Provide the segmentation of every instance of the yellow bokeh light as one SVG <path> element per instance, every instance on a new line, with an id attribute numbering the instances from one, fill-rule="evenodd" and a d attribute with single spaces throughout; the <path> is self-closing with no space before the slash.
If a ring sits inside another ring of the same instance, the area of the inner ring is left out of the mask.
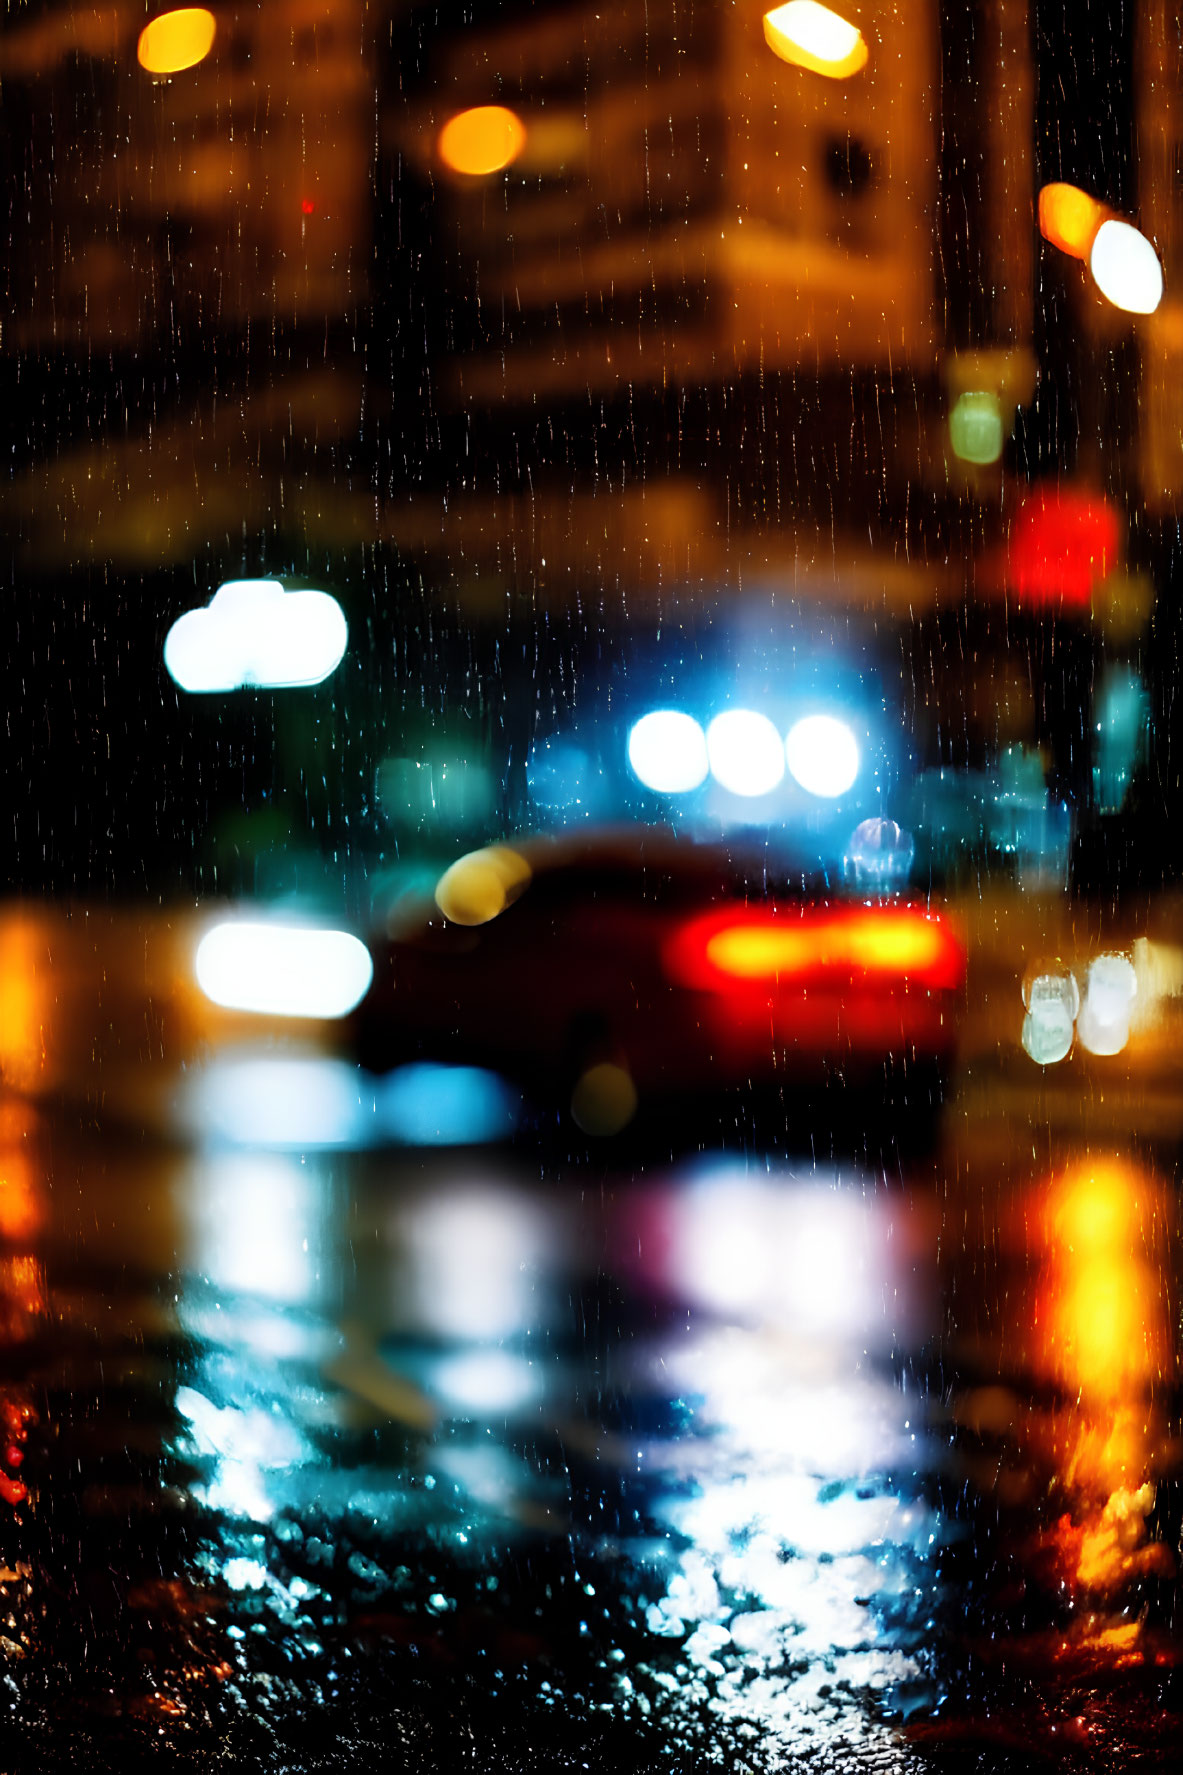
<path id="1" fill-rule="evenodd" d="M 1045 1325 L 1053 1367 L 1073 1391 L 1097 1398 L 1115 1398 L 1154 1380 L 1164 1357 L 1164 1327 L 1161 1292 L 1147 1262 L 1148 1244 L 1155 1235 L 1155 1221 L 1144 1178 L 1117 1162 L 1097 1162 L 1068 1175 L 1049 1203 L 1047 1233 L 1053 1262 L 1052 1285 Z"/>
<path id="2" fill-rule="evenodd" d="M 1107 213 L 1105 207 L 1087 193 L 1069 183 L 1055 182 L 1041 188 L 1038 199 L 1038 218 L 1040 233 L 1045 240 L 1067 254 L 1083 260 L 1088 258 L 1095 237 Z"/>
<path id="3" fill-rule="evenodd" d="M 765 39 L 774 52 L 784 61 L 830 78 L 845 79 L 858 72 L 868 61 L 868 48 L 857 26 L 815 0 L 789 0 L 784 4 L 765 14 L 763 22 Z"/>
<path id="4" fill-rule="evenodd" d="M 921 917 L 897 915 L 877 917 L 872 921 L 852 923 L 848 931 L 849 952 L 853 965 L 873 971 L 883 971 L 903 974 L 922 971 L 938 963 L 946 950 L 941 928 Z"/>
<path id="5" fill-rule="evenodd" d="M 1118 1398 L 1131 1384 L 1146 1382 L 1152 1377 L 1150 1307 L 1145 1269 L 1126 1256 L 1098 1255 L 1073 1268 L 1056 1298 L 1052 1322 L 1060 1371 L 1080 1393 L 1094 1399 Z"/>
<path id="6" fill-rule="evenodd" d="M 571 1116 L 581 1130 L 594 1137 L 606 1137 L 620 1132 L 633 1119 L 638 1103 L 637 1093 L 630 1074 L 623 1066 L 609 1062 L 594 1065 L 584 1072 L 576 1083 L 571 1100 Z"/>
<path id="7" fill-rule="evenodd" d="M 161 75 L 176 73 L 197 65 L 208 55 L 213 45 L 216 29 L 214 16 L 205 8 L 178 8 L 163 14 L 149 22 L 140 34 L 137 49 L 137 57 L 142 67 L 150 73 Z"/>
<path id="8" fill-rule="evenodd" d="M 526 142 L 526 128 L 515 113 L 501 106 L 482 106 L 463 111 L 450 119 L 440 132 L 437 149 L 444 164 L 454 172 L 471 176 L 487 176 L 503 170 L 519 157 Z"/>
<path id="9" fill-rule="evenodd" d="M 450 923 L 467 926 L 482 925 L 497 917 L 527 887 L 532 875 L 530 865 L 519 853 L 506 846 L 492 846 L 461 858 L 442 875 L 435 889 L 435 903 Z"/>
<path id="10" fill-rule="evenodd" d="M 809 966 L 817 954 L 817 933 L 757 926 L 723 929 L 708 941 L 706 952 L 708 962 L 722 972 L 738 979 L 762 979 L 796 973 Z"/>
<path id="11" fill-rule="evenodd" d="M 1128 1246 L 1137 1227 L 1139 1216 L 1136 1191 L 1128 1174 L 1118 1167 L 1100 1164 L 1070 1178 L 1062 1188 L 1052 1207 L 1052 1233 L 1073 1253 L 1105 1253 Z"/>

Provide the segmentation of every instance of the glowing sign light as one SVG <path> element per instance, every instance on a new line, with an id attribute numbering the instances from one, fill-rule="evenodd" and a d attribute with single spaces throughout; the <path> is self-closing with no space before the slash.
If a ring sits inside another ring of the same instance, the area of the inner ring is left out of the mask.
<path id="1" fill-rule="evenodd" d="M 769 793 L 779 785 L 785 773 L 784 747 L 776 727 L 766 716 L 750 710 L 738 709 L 725 712 L 714 719 L 707 730 L 706 741 L 711 773 L 722 787 L 739 796 L 754 797 Z"/>
<path id="2" fill-rule="evenodd" d="M 807 792 L 823 798 L 836 798 L 851 787 L 859 771 L 859 750 L 854 736 L 847 724 L 833 716 L 816 715 L 803 718 L 794 724 L 786 739 L 785 748 L 789 773 Z"/>
<path id="3" fill-rule="evenodd" d="M 455 172 L 471 176 L 488 176 L 505 169 L 521 154 L 526 140 L 525 126 L 515 113 L 501 106 L 482 106 L 463 111 L 450 119 L 440 132 L 437 149 L 445 165 Z"/>
<path id="4" fill-rule="evenodd" d="M 700 786 L 708 775 L 709 764 L 706 738 L 699 723 L 687 714 L 673 710 L 658 710 L 645 715 L 632 727 L 628 742 L 628 759 L 633 772 L 645 787 L 663 793 L 685 793 Z"/>
<path id="5" fill-rule="evenodd" d="M 200 63 L 209 53 L 213 45 L 216 31 L 215 21 L 211 12 L 204 8 L 192 7 L 172 10 L 150 21 L 141 32 L 137 47 L 137 58 L 144 69 L 151 74 L 166 75 L 183 71 Z"/>
<path id="6" fill-rule="evenodd" d="M 211 1001 L 224 1008 L 266 1015 L 332 1020 L 345 1016 L 360 1002 L 371 982 L 373 970 L 368 949 L 356 938 L 346 932 L 236 920 L 215 926 L 201 939 L 194 964 L 199 986 Z"/>
<path id="7" fill-rule="evenodd" d="M 1156 252 L 1150 241 L 1132 224 L 1114 218 L 1102 223 L 1092 244 L 1088 263 L 1095 282 L 1108 301 L 1123 311 L 1140 314 L 1154 313 L 1163 297 L 1163 273 Z"/>
<path id="8" fill-rule="evenodd" d="M 834 79 L 847 78 L 860 70 L 868 59 L 867 44 L 856 26 L 816 0 L 790 0 L 764 15 L 764 33 L 767 43 L 780 58 L 789 63 Z"/>
<path id="9" fill-rule="evenodd" d="M 349 634 L 341 606 L 327 592 L 312 590 L 286 592 L 277 580 L 240 580 L 222 584 L 207 608 L 187 612 L 172 625 L 164 645 L 164 664 L 177 686 L 190 693 L 224 693 L 246 688 L 280 689 L 315 686 L 332 674 L 343 658 Z"/>
<path id="10" fill-rule="evenodd" d="M 1055 603 L 1082 608 L 1088 606 L 1094 588 L 1116 564 L 1121 548 L 1121 525 L 1116 509 L 1105 500 L 1073 488 L 1039 488 L 1024 504 L 1015 521 L 1010 540 L 1008 560 L 1009 582 L 1017 595 L 1036 603 Z"/>

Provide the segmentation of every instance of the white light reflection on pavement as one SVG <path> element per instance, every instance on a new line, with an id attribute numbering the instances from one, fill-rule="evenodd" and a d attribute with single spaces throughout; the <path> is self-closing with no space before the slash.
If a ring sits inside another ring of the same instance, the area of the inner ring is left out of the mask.
<path id="1" fill-rule="evenodd" d="M 197 1498 L 211 1509 L 254 1522 L 268 1521 L 286 1501 L 285 1477 L 294 1468 L 308 1464 L 313 1458 L 312 1447 L 288 1419 L 261 1403 L 217 1405 L 198 1387 L 184 1386 L 178 1389 L 176 1400 L 193 1452 L 211 1465 L 208 1483 L 194 1488 Z"/>
<path id="2" fill-rule="evenodd" d="M 202 1351 L 189 1384 L 179 1388 L 176 1401 L 189 1447 L 206 1466 L 206 1482 L 194 1489 L 200 1503 L 229 1517 L 256 1522 L 270 1520 L 293 1496 L 294 1475 L 322 1463 L 305 1430 L 322 1394 L 309 1382 L 330 1338 L 328 1328 L 317 1316 L 326 1243 L 327 1183 L 321 1172 L 279 1153 L 221 1153 L 190 1161 L 175 1197 L 189 1277 L 177 1310 L 180 1323 Z"/>
<path id="3" fill-rule="evenodd" d="M 196 1269 L 215 1290 L 267 1299 L 298 1307 L 311 1303 L 317 1276 L 317 1247 L 324 1217 L 323 1179 L 295 1158 L 273 1153 L 221 1154 L 193 1162 L 187 1169 L 184 1187 L 177 1200 L 187 1219 Z"/>
<path id="4" fill-rule="evenodd" d="M 494 1181 L 474 1180 L 429 1195 L 402 1198 L 391 1216 L 394 1248 L 402 1254 L 400 1273 L 391 1283 L 406 1313 L 420 1330 L 448 1339 L 478 1343 L 511 1337 L 534 1324 L 543 1310 L 538 1278 L 552 1241 L 551 1219 L 534 1200 Z"/>
<path id="5" fill-rule="evenodd" d="M 790 1176 L 715 1169 L 648 1207 L 657 1285 L 713 1310 L 713 1320 L 662 1344 L 652 1356 L 662 1381 L 694 1406 L 694 1440 L 649 1453 L 670 1484 L 659 1514 L 684 1548 L 664 1592 L 648 1611 L 650 1631 L 680 1640 L 688 1668 L 683 1699 L 737 1725 L 750 1722 L 774 1751 L 797 1755 L 846 1742 L 853 1728 L 881 1736 L 886 1768 L 905 1753 L 890 1723 L 859 1706 L 851 1691 L 874 1695 L 896 1716 L 933 1697 L 926 1686 L 925 1625 L 935 1582 L 930 1564 L 943 1528 L 915 1481 L 926 1456 L 908 1398 L 892 1378 L 884 1360 L 896 1341 L 917 1331 L 901 1204 L 851 1181 L 801 1185 Z"/>

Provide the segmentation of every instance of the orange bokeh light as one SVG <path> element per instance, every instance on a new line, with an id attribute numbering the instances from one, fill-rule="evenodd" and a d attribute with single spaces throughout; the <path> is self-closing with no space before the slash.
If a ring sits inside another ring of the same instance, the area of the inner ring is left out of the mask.
<path id="1" fill-rule="evenodd" d="M 45 957 L 44 937 L 33 922 L 18 911 L 0 922 L 0 1079 L 17 1090 L 31 1090 L 40 1080 L 44 1065 L 44 1043 L 45 996 L 37 966 Z"/>
<path id="2" fill-rule="evenodd" d="M 216 29 L 214 17 L 207 9 L 190 7 L 171 10 L 150 21 L 141 32 L 137 47 L 137 58 L 147 73 L 166 75 L 183 71 L 198 64 L 208 55 L 213 45 Z"/>
<path id="3" fill-rule="evenodd" d="M 438 146 L 440 158 L 450 170 L 468 176 L 488 176 L 507 168 L 521 153 L 526 141 L 526 127 L 515 113 L 502 106 L 482 106 L 463 111 L 450 119 L 440 132 Z"/>
<path id="4" fill-rule="evenodd" d="M 18 1149 L 0 1152 L 0 1237 L 15 1244 L 29 1239 L 38 1231 L 43 1218 L 43 1206 L 37 1188 L 32 1164 L 27 1153 Z"/>
<path id="5" fill-rule="evenodd" d="M 1038 200 L 1038 222 L 1042 237 L 1063 252 L 1078 259 L 1087 260 L 1095 237 L 1108 212 L 1105 206 L 1082 190 L 1068 183 L 1055 182 L 1041 188 Z"/>
<path id="6" fill-rule="evenodd" d="M 1155 1388 L 1170 1366 L 1170 1327 L 1160 1267 L 1165 1241 L 1165 1203 L 1148 1178 L 1130 1166 L 1104 1160 L 1073 1169 L 1051 1192 L 1042 1214 L 1046 1253 L 1038 1308 L 1037 1366 L 1069 1402 L 1055 1417 L 1055 1460 L 1062 1481 L 1074 1499 L 1074 1511 L 1060 1520 L 1052 1538 L 1071 1580 L 1091 1590 L 1112 1588 L 1133 1574 L 1172 1569 L 1169 1550 L 1146 1540 L 1146 1526 L 1154 1501 L 1153 1473 L 1160 1433 L 1153 1402 Z"/>

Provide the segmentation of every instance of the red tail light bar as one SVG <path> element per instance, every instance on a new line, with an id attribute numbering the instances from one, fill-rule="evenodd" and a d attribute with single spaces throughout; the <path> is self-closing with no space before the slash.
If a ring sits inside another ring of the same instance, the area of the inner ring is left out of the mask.
<path id="1" fill-rule="evenodd" d="M 663 958 L 667 975 L 677 983 L 722 993 L 787 986 L 834 985 L 843 981 L 888 987 L 905 985 L 942 990 L 962 985 L 965 975 L 965 951 L 959 938 L 939 915 L 918 907 L 887 905 L 843 908 L 810 907 L 732 908 L 693 918 L 667 943 Z"/>

